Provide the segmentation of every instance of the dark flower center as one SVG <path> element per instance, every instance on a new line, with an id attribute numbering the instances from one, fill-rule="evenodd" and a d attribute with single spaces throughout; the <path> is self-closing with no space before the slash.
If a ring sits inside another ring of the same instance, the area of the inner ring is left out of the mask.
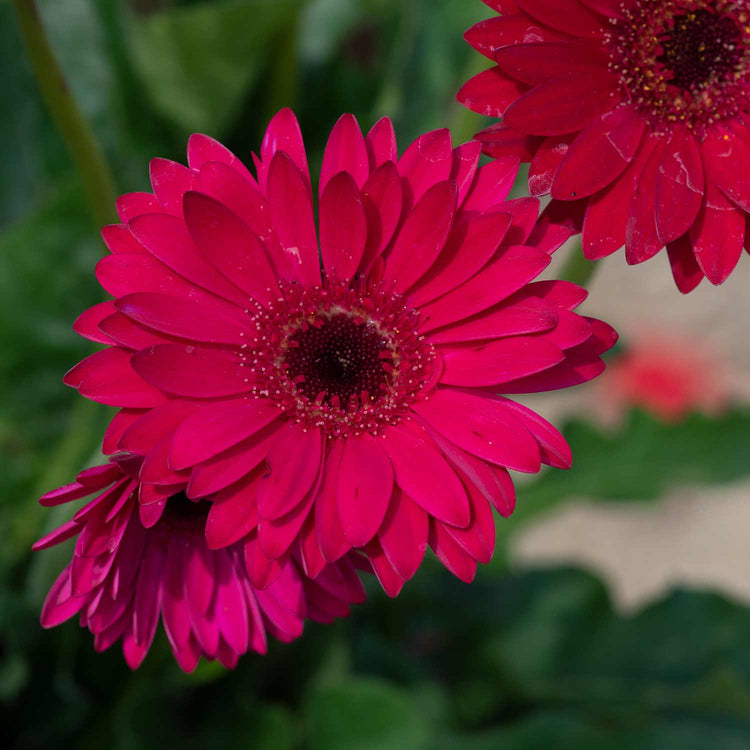
<path id="1" fill-rule="evenodd" d="M 712 82 L 721 80 L 734 72 L 743 56 L 742 33 L 732 18 L 718 15 L 707 10 L 699 10 L 674 17 L 672 28 L 658 39 L 664 53 L 656 60 L 672 73 L 671 84 L 686 91 L 694 90 Z"/>
<path id="2" fill-rule="evenodd" d="M 390 364 L 392 353 L 389 343 L 374 323 L 339 312 L 329 317 L 319 318 L 312 324 L 295 332 L 289 339 L 285 362 L 288 367 L 287 374 L 299 391 L 312 401 L 346 407 L 352 402 L 377 402 L 388 387 Z"/>

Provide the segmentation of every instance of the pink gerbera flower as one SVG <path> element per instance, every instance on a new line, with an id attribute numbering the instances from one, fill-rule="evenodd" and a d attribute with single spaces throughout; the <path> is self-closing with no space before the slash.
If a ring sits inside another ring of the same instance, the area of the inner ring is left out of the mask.
<path id="1" fill-rule="evenodd" d="M 146 528 L 139 515 L 137 497 L 142 457 L 121 457 L 81 473 L 75 482 L 44 495 L 39 502 L 51 507 L 99 492 L 96 497 L 81 508 L 70 521 L 35 543 L 34 550 L 44 549 L 77 535 L 73 559 L 57 579 L 46 598 L 41 617 L 42 625 L 48 629 L 79 613 L 81 624 L 94 634 L 96 651 L 103 651 L 121 639 L 124 656 L 130 668 L 137 669 L 151 646 L 161 616 L 174 655 L 183 671 L 193 671 L 201 655 L 233 668 L 240 655 L 250 650 L 265 654 L 268 633 L 287 643 L 301 635 L 306 616 L 323 623 L 349 614 L 349 604 L 364 602 L 364 591 L 351 561 L 346 557 L 324 568 L 313 581 L 303 574 L 296 559 L 288 560 L 273 583 L 264 590 L 254 589 L 247 574 L 244 545 L 234 544 L 215 552 L 206 546 L 205 528 L 210 502 L 189 501 L 182 492 L 172 498 L 156 524 Z"/>
<path id="2" fill-rule="evenodd" d="M 354 548 L 365 551 L 385 589 L 394 595 L 416 570 L 428 545 L 461 579 L 471 580 L 478 561 L 489 561 L 495 540 L 490 505 L 506 516 L 513 510 L 513 488 L 507 469 L 536 473 L 541 463 L 569 467 L 569 447 L 554 428 L 531 411 L 500 395 L 560 388 L 588 381 L 604 368 L 599 356 L 615 342 L 611 327 L 571 312 L 587 293 L 565 281 L 530 283 L 550 262 L 549 254 L 569 236 L 569 230 L 548 222 L 537 224 L 538 200 L 529 197 L 504 203 L 517 172 L 517 156 L 479 167 L 480 144 L 453 145 L 446 129 L 424 134 L 399 158 L 391 122 L 383 118 L 364 138 L 353 115 L 343 115 L 332 132 L 323 158 L 317 227 L 303 140 L 293 112 L 284 109 L 271 121 L 256 161 L 257 177 L 216 141 L 195 134 L 188 144 L 188 167 L 158 159 L 150 165 L 154 194 L 126 194 L 117 203 L 123 224 L 104 228 L 104 237 L 113 254 L 100 262 L 96 274 L 115 299 L 88 310 L 75 324 L 80 334 L 109 346 L 72 369 L 64 380 L 90 399 L 123 408 L 105 436 L 105 452 L 124 450 L 144 456 L 139 502 L 159 508 L 163 499 L 185 486 L 188 498 L 212 497 L 207 530 L 209 547 L 217 549 L 247 535 L 256 557 L 249 569 L 255 586 L 264 586 L 297 554 L 310 577 Z"/>
<path id="3" fill-rule="evenodd" d="M 484 0 L 502 15 L 477 24 L 465 34 L 470 44 L 499 64 L 470 80 L 459 93 L 459 100 L 474 111 L 504 119 L 478 135 L 488 155 L 502 157 L 512 153 L 530 162 L 529 189 L 532 195 L 552 194 L 551 216 L 566 216 L 573 227 L 582 228 L 584 256 L 595 261 L 625 246 L 627 263 L 636 264 L 649 259 L 666 246 L 676 284 L 686 294 L 705 277 L 719 285 L 731 274 L 741 255 L 750 205 L 750 134 L 747 118 L 750 107 L 750 6 L 735 0 Z"/>

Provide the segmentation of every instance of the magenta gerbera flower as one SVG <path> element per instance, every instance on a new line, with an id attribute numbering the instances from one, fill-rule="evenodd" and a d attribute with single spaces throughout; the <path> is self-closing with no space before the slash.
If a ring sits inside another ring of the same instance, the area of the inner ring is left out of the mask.
<path id="1" fill-rule="evenodd" d="M 181 492 L 172 497 L 158 521 L 153 525 L 148 506 L 139 514 L 137 498 L 142 457 L 122 456 L 80 473 L 75 482 L 44 495 L 39 502 L 49 507 L 99 493 L 74 515 L 73 519 L 35 543 L 34 550 L 44 549 L 77 535 L 73 559 L 54 583 L 46 599 L 41 616 L 42 626 L 50 628 L 78 614 L 82 625 L 94 633 L 96 650 L 101 652 L 120 640 L 127 665 L 137 669 L 151 646 L 161 616 L 174 655 L 182 670 L 193 671 L 202 655 L 232 668 L 247 650 L 265 653 L 268 633 L 287 643 L 302 634 L 305 617 L 324 623 L 349 614 L 349 604 L 364 602 L 364 590 L 348 556 L 326 566 L 313 581 L 303 574 L 297 559 L 289 559 L 270 586 L 261 591 L 252 586 L 246 568 L 246 556 L 252 557 L 253 547 L 236 543 L 215 551 L 206 545 L 205 526 L 211 504 L 203 500 L 191 501 Z"/>
<path id="2" fill-rule="evenodd" d="M 104 452 L 126 451 L 143 456 L 139 502 L 160 511 L 162 500 L 184 486 L 188 498 L 211 497 L 206 539 L 213 550 L 246 537 L 256 556 L 249 570 L 255 586 L 266 586 L 295 554 L 311 578 L 354 548 L 365 552 L 387 592 L 394 595 L 418 568 L 428 544 L 455 574 L 470 581 L 478 561 L 489 561 L 495 540 L 491 506 L 506 516 L 513 510 L 514 496 L 508 469 L 536 473 L 542 463 L 567 468 L 570 449 L 555 429 L 530 410 L 500 395 L 562 388 L 589 380 L 604 368 L 599 356 L 616 341 L 611 327 L 571 312 L 587 294 L 569 282 L 532 282 L 570 231 L 551 222 L 537 223 L 539 203 L 534 197 L 505 202 L 520 163 L 514 156 L 479 167 L 480 145 L 475 142 L 454 148 L 446 129 L 422 135 L 399 158 L 391 121 L 383 118 L 364 138 L 353 115 L 342 116 L 330 136 L 321 169 L 317 224 L 303 140 L 294 114 L 285 109 L 271 121 L 255 164 L 257 177 L 217 142 L 198 134 L 189 139 L 188 167 L 158 159 L 150 165 L 154 194 L 127 194 L 117 203 L 123 224 L 104 228 L 104 237 L 112 252 L 96 269 L 102 286 L 116 298 L 86 311 L 75 325 L 80 334 L 109 346 L 72 369 L 64 380 L 89 398 L 122 408 L 105 437 Z"/>
<path id="3" fill-rule="evenodd" d="M 465 34 L 468 42 L 498 64 L 470 80 L 459 93 L 459 100 L 472 110 L 504 119 L 477 135 L 490 156 L 517 155 L 530 163 L 529 188 L 532 195 L 552 194 L 551 215 L 563 217 L 583 232 L 583 249 L 587 259 L 601 259 L 624 245 L 628 264 L 648 260 L 666 246 L 676 285 L 687 294 L 705 277 L 719 285 L 731 274 L 741 255 L 750 204 L 750 183 L 745 166 L 750 162 L 750 6 L 735 0 L 484 0 L 502 15 L 479 23 Z"/>

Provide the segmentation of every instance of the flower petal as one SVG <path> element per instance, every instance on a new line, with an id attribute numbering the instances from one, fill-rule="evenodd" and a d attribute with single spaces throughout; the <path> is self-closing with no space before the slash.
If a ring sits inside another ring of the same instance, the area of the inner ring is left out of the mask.
<path id="1" fill-rule="evenodd" d="M 319 182 L 319 193 L 321 197 L 330 180 L 341 172 L 346 172 L 353 180 L 357 188 L 362 188 L 370 173 L 368 155 L 365 140 L 356 118 L 351 114 L 343 114 L 335 125 L 330 134 L 324 153 Z"/>
<path id="2" fill-rule="evenodd" d="M 348 437 L 344 442 L 343 452 L 338 472 L 337 507 L 345 536 L 354 547 L 361 547 L 371 540 L 378 530 L 385 516 L 393 486 L 393 469 L 390 459 L 379 441 L 366 433 L 356 437 Z"/>
<path id="3" fill-rule="evenodd" d="M 346 280 L 351 279 L 357 271 L 364 252 L 368 229 L 365 211 L 357 184 L 348 172 L 340 172 L 328 180 L 320 199 L 320 245 L 325 270 L 329 277 Z"/>

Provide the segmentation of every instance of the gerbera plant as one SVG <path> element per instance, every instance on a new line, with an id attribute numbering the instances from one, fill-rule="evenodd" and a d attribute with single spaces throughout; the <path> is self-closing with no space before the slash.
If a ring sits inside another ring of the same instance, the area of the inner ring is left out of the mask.
<path id="1" fill-rule="evenodd" d="M 459 100 L 472 110 L 503 119 L 477 135 L 489 155 L 503 158 L 512 153 L 530 162 L 528 183 L 531 195 L 551 194 L 553 202 L 548 211 L 583 232 L 583 252 L 588 259 L 597 260 L 624 246 L 628 264 L 642 263 L 666 247 L 676 284 L 682 292 L 690 292 L 704 277 L 719 285 L 731 274 L 741 255 L 750 205 L 750 184 L 745 166 L 750 158 L 750 132 L 746 124 L 750 103 L 750 6 L 741 0 L 484 0 L 500 14 L 471 28 L 465 36 L 471 45 L 496 62 L 496 66 L 471 79 L 459 92 Z"/>
<path id="2" fill-rule="evenodd" d="M 255 589 L 248 578 L 245 558 L 247 548 L 235 543 L 217 551 L 207 547 L 205 532 L 209 503 L 203 500 L 188 500 L 182 491 L 175 494 L 161 513 L 152 506 L 138 506 L 139 473 L 144 459 L 121 455 L 106 464 L 82 471 L 74 482 L 42 496 L 41 504 L 52 507 L 95 494 L 69 521 L 37 542 L 34 549 L 43 549 L 77 536 L 72 560 L 53 585 L 42 608 L 42 626 L 52 627 L 74 616 L 95 635 L 95 648 L 101 652 L 120 640 L 125 659 L 131 668 L 137 668 L 148 652 L 161 618 L 176 660 L 184 671 L 193 671 L 202 655 L 232 669 L 241 655 L 249 650 L 266 653 L 267 633 L 287 643 L 302 634 L 305 617 L 324 623 L 349 613 L 349 604 L 364 601 L 364 591 L 351 561 L 346 557 L 322 569 L 314 580 L 303 574 L 297 557 L 287 560 L 276 579 L 264 590 Z"/>
<path id="3" fill-rule="evenodd" d="M 242 542 L 250 585 L 265 590 L 293 564 L 313 580 L 353 551 L 367 558 L 386 591 L 394 596 L 418 568 L 428 544 L 451 571 L 467 582 L 493 552 L 494 528 L 491 506 L 504 516 L 513 512 L 514 490 L 508 470 L 537 473 L 542 463 L 567 469 L 572 458 L 563 437 L 547 422 L 506 395 L 562 388 L 587 381 L 604 369 L 600 357 L 617 338 L 608 325 L 572 312 L 587 295 L 583 289 L 563 281 L 533 282 L 571 231 L 548 220 L 537 222 L 539 203 L 535 197 L 506 201 L 520 161 L 513 155 L 479 167 L 480 143 L 453 146 L 447 130 L 426 133 L 399 155 L 391 121 L 383 118 L 365 137 L 351 114 L 341 117 L 330 135 L 319 178 L 317 222 L 305 149 L 297 120 L 285 109 L 270 122 L 252 172 L 210 137 L 195 134 L 188 143 L 188 167 L 158 158 L 151 163 L 152 193 L 127 194 L 117 202 L 122 224 L 105 227 L 103 236 L 112 253 L 96 268 L 100 284 L 115 298 L 87 310 L 75 324 L 79 334 L 107 346 L 72 369 L 64 380 L 90 399 L 121 408 L 104 438 L 104 453 L 141 456 L 135 493 L 143 515 L 158 529 L 160 514 L 197 499 L 206 521 L 207 550 L 220 550 Z M 237 552 L 222 556 L 227 572 L 239 566 Z"/>

